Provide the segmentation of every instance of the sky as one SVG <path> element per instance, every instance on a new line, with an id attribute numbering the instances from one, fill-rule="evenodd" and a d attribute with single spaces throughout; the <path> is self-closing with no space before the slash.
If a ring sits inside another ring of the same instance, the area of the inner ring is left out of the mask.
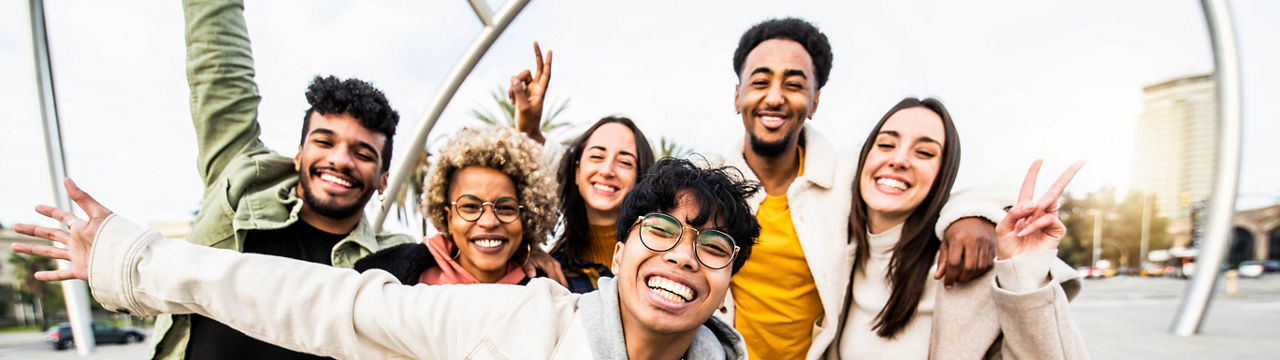
<path id="1" fill-rule="evenodd" d="M 476 121 L 469 110 L 495 108 L 488 94 L 533 65 L 532 41 L 555 53 L 550 99 L 570 99 L 562 118 L 579 125 L 576 130 L 550 134 L 554 140 L 570 137 L 604 115 L 630 115 L 653 142 L 663 136 L 701 152 L 720 152 L 742 138 L 742 124 L 732 105 L 737 78 L 730 63 L 739 35 L 753 24 L 771 17 L 796 16 L 812 21 L 830 38 L 835 62 L 812 124 L 843 148 L 858 146 L 881 115 L 904 96 L 937 97 L 946 103 L 960 132 L 965 155 L 957 187 L 1017 183 L 1033 159 L 1045 158 L 1044 178 L 1055 176 L 1078 158 L 1090 161 L 1067 191 L 1080 194 L 1108 186 L 1128 189 L 1143 86 L 1180 76 L 1208 73 L 1213 69 L 1211 47 L 1198 1 L 1089 1 L 1055 2 L 996 1 L 794 2 L 763 1 L 711 2 L 659 1 L 622 3 L 567 0 L 531 2 L 478 64 L 445 111 L 429 139 L 434 141 Z M 202 189 L 194 164 L 196 147 L 188 109 L 181 7 L 176 1 L 67 1 L 46 2 L 47 25 L 68 174 L 110 208 L 144 223 L 187 220 L 198 207 Z M 434 95 L 481 27 L 466 1 L 247 1 L 245 12 L 255 57 L 263 142 L 286 157 L 296 153 L 307 84 L 317 74 L 362 78 L 383 90 L 401 115 L 393 164 L 402 158 Z M 0 224 L 42 221 L 30 208 L 52 200 L 43 144 L 26 1 L 3 1 L 0 8 L 0 106 L 7 114 L 0 119 Z M 1236 20 L 1244 80 L 1244 147 L 1238 207 L 1249 208 L 1280 202 L 1280 167 L 1274 166 L 1274 134 L 1280 134 L 1280 109 L 1265 105 L 1280 94 L 1280 46 L 1279 2 L 1262 0 L 1230 1 Z"/>

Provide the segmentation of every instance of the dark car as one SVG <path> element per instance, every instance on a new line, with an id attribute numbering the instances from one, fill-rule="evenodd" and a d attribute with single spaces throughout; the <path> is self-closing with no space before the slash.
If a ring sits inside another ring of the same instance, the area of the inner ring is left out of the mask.
<path id="1" fill-rule="evenodd" d="M 117 343 L 124 344 L 140 342 L 144 339 L 144 333 L 134 329 L 120 328 L 103 323 L 97 322 L 93 322 L 91 325 L 94 335 L 97 344 L 110 343 Z M 65 323 L 60 323 L 49 330 L 47 334 L 46 342 L 52 344 L 55 349 L 61 350 L 74 347 L 74 339 L 69 324 Z"/>

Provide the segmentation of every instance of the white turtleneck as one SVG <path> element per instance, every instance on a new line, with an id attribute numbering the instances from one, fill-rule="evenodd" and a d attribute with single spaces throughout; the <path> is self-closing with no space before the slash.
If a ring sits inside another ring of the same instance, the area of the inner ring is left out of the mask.
<path id="1" fill-rule="evenodd" d="M 868 234 L 869 256 L 861 267 L 856 267 L 852 281 L 852 305 L 845 318 L 846 323 L 838 349 L 841 358 L 850 359 L 926 359 L 928 355 L 935 296 L 939 281 L 928 278 L 916 312 L 906 326 L 893 338 L 879 337 L 872 328 L 880 311 L 887 305 L 891 292 L 891 283 L 887 276 L 893 249 L 901 237 L 903 223 L 879 234 Z"/>

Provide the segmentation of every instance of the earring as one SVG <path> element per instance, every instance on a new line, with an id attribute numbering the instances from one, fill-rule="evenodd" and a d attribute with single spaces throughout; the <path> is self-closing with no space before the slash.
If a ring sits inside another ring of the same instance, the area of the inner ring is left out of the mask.
<path id="1" fill-rule="evenodd" d="M 381 202 L 385 202 L 385 194 L 381 192 L 379 192 L 378 195 L 378 201 Z"/>
<path id="2" fill-rule="evenodd" d="M 530 258 L 532 250 L 532 244 L 527 244 L 526 247 L 526 252 L 524 258 L 524 260 L 520 263 L 523 264 L 527 264 Z"/>

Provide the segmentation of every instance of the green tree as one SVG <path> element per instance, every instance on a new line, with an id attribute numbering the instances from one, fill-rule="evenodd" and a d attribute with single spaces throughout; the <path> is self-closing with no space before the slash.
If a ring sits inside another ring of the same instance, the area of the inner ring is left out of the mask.
<path id="1" fill-rule="evenodd" d="M 658 153 L 658 159 L 670 157 L 675 158 L 683 158 L 690 154 L 693 151 L 664 136 L 659 139 L 658 149 L 654 152 Z"/>
<path id="2" fill-rule="evenodd" d="M 45 282 L 35 279 L 34 274 L 40 271 L 56 269 L 56 263 L 51 258 L 24 255 L 16 252 L 10 255 L 8 262 L 13 268 L 12 274 L 17 283 L 22 298 L 22 302 L 33 305 L 42 331 L 48 329 L 50 309 L 61 307 L 60 287 L 50 286 Z"/>
<path id="3" fill-rule="evenodd" d="M 1107 187 L 1094 192 L 1078 197 L 1069 194 L 1064 197 L 1060 211 L 1067 233 L 1060 245 L 1059 257 L 1073 266 L 1087 266 L 1091 264 L 1095 219 L 1101 219 L 1101 259 L 1111 260 L 1116 267 L 1137 268 L 1143 261 L 1140 257 L 1143 203 L 1144 198 L 1151 204 L 1149 230 L 1149 250 L 1168 249 L 1170 237 L 1167 232 L 1168 220 L 1155 214 L 1154 197 L 1137 191 L 1132 191 L 1126 194 L 1118 202 L 1115 188 Z"/>

